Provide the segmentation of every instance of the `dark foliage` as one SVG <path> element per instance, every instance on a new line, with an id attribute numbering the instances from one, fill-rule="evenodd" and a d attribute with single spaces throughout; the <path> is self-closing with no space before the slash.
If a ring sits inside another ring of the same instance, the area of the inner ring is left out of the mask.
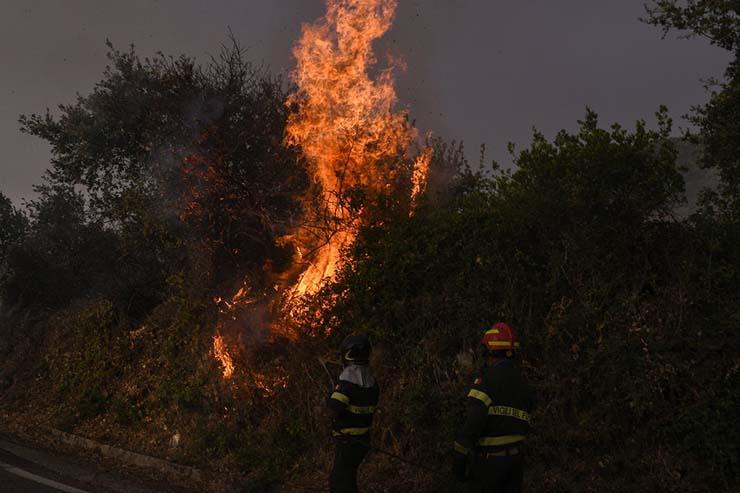
<path id="1" fill-rule="evenodd" d="M 690 0 L 686 1 L 672 0 L 657 0 L 645 7 L 648 14 L 646 21 L 653 25 L 662 27 L 665 33 L 672 29 L 692 31 L 693 35 L 706 37 L 711 43 L 728 50 L 737 50 L 740 46 L 740 6 L 736 0 Z"/>
<path id="2" fill-rule="evenodd" d="M 720 186 L 690 219 L 673 216 L 685 199 L 666 110 L 658 111 L 656 131 L 639 121 L 634 130 L 601 127 L 590 110 L 575 133 L 561 132 L 551 141 L 536 132 L 531 146 L 515 155 L 515 169 L 490 175 L 469 168 L 460 145 L 435 141 L 428 188 L 414 208 L 405 195 L 348 190 L 346 199 L 366 220 L 336 281 L 292 312 L 304 333 L 292 342 L 276 336 L 271 344 L 239 356 L 235 377 L 226 382 L 211 352 L 215 315 L 211 294 L 244 277 L 264 291 L 294 253 L 280 238 L 294 226 L 311 187 L 297 150 L 282 146 L 287 111 L 280 82 L 249 65 L 236 45 L 202 69 L 189 58 L 141 60 L 132 52 L 111 51 L 111 66 L 92 94 L 60 109 L 60 116 L 34 115 L 22 119 L 23 129 L 52 143 L 52 166 L 26 218 L 0 195 L 0 266 L 3 306 L 17 307 L 12 316 L 1 314 L 0 365 L 3 411 L 24 414 L 31 405 L 48 424 L 217 471 L 245 471 L 244 489 L 253 490 L 323 488 L 329 438 L 323 409 L 335 346 L 347 332 L 370 332 L 375 345 L 374 362 L 383 390 L 373 444 L 397 456 L 371 454 L 364 471 L 368 491 L 438 491 L 454 487 L 444 466 L 475 364 L 474 343 L 488 324 L 505 319 L 517 328 L 525 341 L 521 364 L 540 395 L 528 452 L 531 490 L 553 492 L 630 491 L 733 492 L 738 488 L 740 355 L 740 182 L 736 61 L 728 68 L 727 79 L 695 114 L 703 165 L 719 170 Z M 654 2 L 649 21 L 667 28 L 691 29 L 727 49 L 737 50 L 735 2 Z M 181 446 L 167 445 L 173 436 L 182 436 Z"/>
<path id="3" fill-rule="evenodd" d="M 259 286 L 267 258 L 278 271 L 292 254 L 277 243 L 299 211 L 299 198 L 307 180 L 297 152 L 281 145 L 287 111 L 281 82 L 246 62 L 243 51 L 234 43 L 203 68 L 187 57 L 173 58 L 162 55 L 141 61 L 132 50 L 124 53 L 110 48 L 110 65 L 90 96 L 80 96 L 75 104 L 60 106 L 58 119 L 49 113 L 21 117 L 22 129 L 51 143 L 52 163 L 38 191 L 41 197 L 30 203 L 32 226 L 24 245 L 9 260 L 10 277 L 4 288 L 6 303 L 26 308 L 55 307 L 81 296 L 102 296 L 113 301 L 118 311 L 139 319 L 163 299 L 167 277 L 182 271 L 199 280 L 196 286 L 201 292 L 234 282 L 239 276 L 252 275 Z"/>
<path id="4" fill-rule="evenodd" d="M 719 213 L 732 222 L 740 222 L 740 4 L 735 0 L 692 0 L 685 2 L 667 0 L 654 2 L 647 9 L 649 16 L 645 21 L 663 28 L 665 33 L 672 29 L 688 31 L 689 35 L 707 37 L 711 43 L 731 52 L 734 56 L 725 73 L 724 81 L 710 81 L 711 92 L 707 105 L 696 107 L 691 119 L 699 131 L 689 137 L 701 146 L 704 152 L 701 161 L 703 167 L 716 169 L 721 179 L 718 191 L 706 193 L 703 202 L 709 214 Z"/>
<path id="5" fill-rule="evenodd" d="M 9 251 L 22 240 L 28 226 L 28 221 L 24 214 L 14 207 L 10 199 L 0 192 L 0 266 L 4 266 Z M 0 267 L 0 272 L 2 271 L 2 267 Z"/>
<path id="6" fill-rule="evenodd" d="M 350 254 L 354 262 L 322 298 L 332 300 L 315 324 L 332 327 L 337 338 L 348 331 L 369 331 L 383 351 L 385 407 L 380 427 L 396 439 L 389 444 L 412 453 L 422 463 L 443 463 L 461 409 L 458 404 L 471 371 L 461 365 L 483 328 L 498 320 L 510 320 L 523 334 L 526 344 L 523 364 L 539 392 L 543 407 L 537 414 L 530 459 L 536 468 L 531 481 L 545 491 L 646 490 L 655 491 L 703 491 L 726 488 L 737 476 L 735 439 L 740 433 L 732 417 L 737 411 L 737 355 L 740 347 L 736 331 L 740 305 L 737 230 L 707 218 L 691 223 L 674 220 L 671 212 L 682 200 L 683 181 L 675 165 L 675 152 L 669 136 L 670 123 L 661 110 L 658 131 L 650 131 L 640 122 L 633 133 L 615 125 L 611 130 L 599 129 L 595 115 L 589 112 L 577 134 L 559 133 L 552 143 L 536 133 L 532 146 L 516 156 L 516 171 L 487 178 L 462 168 L 451 184 L 445 204 L 421 208 L 409 217 L 363 231 Z"/>

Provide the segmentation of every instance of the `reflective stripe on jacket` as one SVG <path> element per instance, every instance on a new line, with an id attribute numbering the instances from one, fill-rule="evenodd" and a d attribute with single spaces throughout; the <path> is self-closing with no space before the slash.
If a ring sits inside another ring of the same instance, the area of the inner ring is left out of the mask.
<path id="1" fill-rule="evenodd" d="M 469 454 L 475 449 L 492 450 L 500 449 L 525 440 L 530 428 L 530 414 L 534 405 L 534 394 L 521 375 L 519 370 L 512 360 L 502 360 L 493 366 L 484 368 L 480 375 L 475 381 L 467 396 L 466 420 L 458 433 L 455 444 L 455 450 L 460 453 Z"/>
<path id="2" fill-rule="evenodd" d="M 339 380 L 328 400 L 328 405 L 333 414 L 332 432 L 334 436 L 345 437 L 359 437 L 369 435 L 379 395 L 379 389 L 368 366 L 350 365 L 343 372 Z"/>

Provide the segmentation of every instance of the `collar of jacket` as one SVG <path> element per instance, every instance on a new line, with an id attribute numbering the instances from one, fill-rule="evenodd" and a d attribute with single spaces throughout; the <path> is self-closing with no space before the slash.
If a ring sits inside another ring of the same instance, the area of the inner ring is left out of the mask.
<path id="1" fill-rule="evenodd" d="M 339 378 L 341 380 L 347 381 L 366 388 L 375 386 L 375 380 L 371 368 L 367 365 L 350 364 L 344 368 Z"/>

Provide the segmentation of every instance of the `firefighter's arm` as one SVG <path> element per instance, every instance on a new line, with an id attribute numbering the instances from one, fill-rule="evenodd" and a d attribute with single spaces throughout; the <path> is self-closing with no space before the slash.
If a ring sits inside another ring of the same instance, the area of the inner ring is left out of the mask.
<path id="1" fill-rule="evenodd" d="M 484 433 L 486 424 L 488 417 L 488 410 L 492 401 L 485 389 L 478 385 L 475 385 L 468 394 L 466 406 L 466 418 L 462 427 L 457 436 L 455 449 L 463 453 L 471 453 L 480 436 Z"/>
<path id="2" fill-rule="evenodd" d="M 329 397 L 327 404 L 331 417 L 334 418 L 338 417 L 343 410 L 346 410 L 350 403 L 351 389 L 350 385 L 345 382 L 340 380 Z"/>
<path id="3" fill-rule="evenodd" d="M 453 469 L 456 476 L 460 479 L 465 479 L 466 474 L 465 472 L 469 457 L 472 454 L 479 437 L 484 433 L 488 415 L 488 409 L 491 403 L 490 397 L 482 387 L 476 384 L 470 391 L 468 395 L 465 421 L 458 433 L 454 445 L 454 460 Z"/>

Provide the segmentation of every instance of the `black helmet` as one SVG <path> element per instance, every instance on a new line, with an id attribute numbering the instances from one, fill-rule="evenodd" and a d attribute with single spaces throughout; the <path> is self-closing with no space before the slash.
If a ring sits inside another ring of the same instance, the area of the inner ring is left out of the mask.
<path id="1" fill-rule="evenodd" d="M 367 335 L 350 335 L 345 338 L 340 347 L 340 350 L 343 363 L 368 363 L 371 351 L 371 344 Z"/>

